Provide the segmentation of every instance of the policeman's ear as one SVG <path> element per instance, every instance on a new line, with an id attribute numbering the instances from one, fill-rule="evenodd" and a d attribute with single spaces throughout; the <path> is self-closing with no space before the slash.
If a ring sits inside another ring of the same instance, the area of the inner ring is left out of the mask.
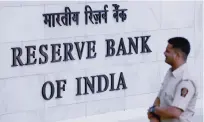
<path id="1" fill-rule="evenodd" d="M 173 47 L 172 53 L 173 59 L 176 59 L 178 54 L 177 55 L 177 50 L 174 48 Z"/>
<path id="2" fill-rule="evenodd" d="M 180 49 L 174 49 L 174 54 L 175 52 L 174 57 L 175 58 L 179 58 L 183 57 L 183 54 Z"/>

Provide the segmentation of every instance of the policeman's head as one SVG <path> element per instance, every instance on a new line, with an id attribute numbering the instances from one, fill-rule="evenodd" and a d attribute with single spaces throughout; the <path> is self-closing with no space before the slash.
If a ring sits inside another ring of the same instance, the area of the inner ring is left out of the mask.
<path id="1" fill-rule="evenodd" d="M 182 37 L 173 37 L 175 38 L 171 38 L 168 40 L 168 44 L 164 53 L 165 57 L 166 57 L 165 62 L 170 65 L 173 66 L 171 65 L 175 65 L 175 63 L 180 62 L 186 62 L 188 56 L 190 52 L 190 44 L 188 40 Z"/>

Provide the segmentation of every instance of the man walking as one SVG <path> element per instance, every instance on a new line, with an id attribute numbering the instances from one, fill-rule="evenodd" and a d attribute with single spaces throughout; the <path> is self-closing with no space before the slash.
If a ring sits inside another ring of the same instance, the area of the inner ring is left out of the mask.
<path id="1" fill-rule="evenodd" d="M 158 95 L 155 100 L 153 106 L 148 109 L 148 117 L 150 121 L 151 122 L 191 122 L 191 118 L 193 117 L 195 111 L 195 107 L 197 96 L 198 96 L 196 83 L 195 82 L 190 76 L 188 72 L 187 65 L 186 63 L 188 55 L 190 52 L 190 45 L 187 39 L 186 39 L 182 37 L 175 37 L 168 40 L 168 44 L 164 53 L 165 57 L 166 57 L 165 62 L 171 66 L 171 67 L 167 72 Z"/>

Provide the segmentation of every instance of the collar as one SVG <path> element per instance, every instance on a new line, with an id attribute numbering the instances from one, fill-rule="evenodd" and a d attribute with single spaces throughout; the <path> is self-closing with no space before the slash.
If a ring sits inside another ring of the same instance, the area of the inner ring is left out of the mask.
<path id="1" fill-rule="evenodd" d="M 172 73 L 175 78 L 179 78 L 182 77 L 183 73 L 186 69 L 187 68 L 187 64 L 185 63 L 183 64 L 172 72 Z"/>

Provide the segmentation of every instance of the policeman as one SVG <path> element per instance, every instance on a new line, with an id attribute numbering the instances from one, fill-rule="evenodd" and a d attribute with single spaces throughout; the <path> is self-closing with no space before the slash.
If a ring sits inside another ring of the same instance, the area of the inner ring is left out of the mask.
<path id="1" fill-rule="evenodd" d="M 198 94 L 197 91 L 197 87 L 195 82 L 190 76 L 188 72 L 187 65 L 186 63 L 188 55 L 190 52 L 190 45 L 187 39 L 186 39 L 182 37 L 175 37 L 168 40 L 168 44 L 164 53 L 165 57 L 166 57 L 165 62 L 171 66 L 171 67 L 167 72 L 163 82 L 160 90 L 153 104 L 153 106 L 148 109 L 148 117 L 150 121 L 151 122 L 191 122 L 191 118 L 192 118 L 195 112 L 195 106 Z"/>

